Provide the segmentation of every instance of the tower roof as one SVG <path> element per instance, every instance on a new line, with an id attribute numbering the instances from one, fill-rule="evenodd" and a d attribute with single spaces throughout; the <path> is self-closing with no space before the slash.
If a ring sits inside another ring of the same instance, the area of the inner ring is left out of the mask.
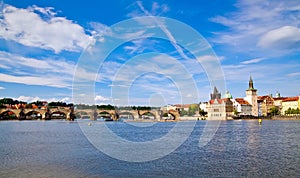
<path id="1" fill-rule="evenodd" d="M 249 87 L 248 90 L 257 90 L 254 88 L 252 76 L 250 75 L 249 83 Z"/>

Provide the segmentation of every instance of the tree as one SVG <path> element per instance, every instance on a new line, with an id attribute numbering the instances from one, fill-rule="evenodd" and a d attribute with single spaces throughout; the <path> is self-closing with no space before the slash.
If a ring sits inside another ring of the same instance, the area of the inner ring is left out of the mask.
<path id="1" fill-rule="evenodd" d="M 239 112 L 235 109 L 234 110 L 234 115 L 237 116 Z"/>
<path id="2" fill-rule="evenodd" d="M 198 110 L 198 105 L 196 104 L 191 104 L 189 107 L 188 112 L 188 116 L 192 116 L 195 115 Z"/>
<path id="3" fill-rule="evenodd" d="M 270 114 L 273 115 L 279 115 L 280 113 L 279 109 L 277 109 L 279 108 L 275 106 L 271 108 L 270 109 Z"/>
<path id="4" fill-rule="evenodd" d="M 188 112 L 184 110 L 182 110 L 178 113 L 180 113 L 180 116 L 184 116 L 188 115 Z"/>
<path id="5" fill-rule="evenodd" d="M 205 110 L 200 109 L 199 112 L 200 115 L 203 116 L 207 115 L 207 112 L 203 111 Z"/>

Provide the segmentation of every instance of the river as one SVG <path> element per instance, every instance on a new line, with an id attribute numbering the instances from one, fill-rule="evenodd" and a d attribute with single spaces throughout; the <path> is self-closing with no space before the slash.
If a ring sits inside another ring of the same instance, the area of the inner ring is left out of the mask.
<path id="1" fill-rule="evenodd" d="M 73 122 L 54 120 L 50 121 L 0 121 L 0 177 L 245 177 L 300 177 L 300 121 L 264 120 L 261 126 L 254 120 L 232 121 L 222 121 L 212 140 L 203 147 L 199 147 L 199 139 L 205 126 L 210 121 L 197 121 L 192 133 L 184 143 L 168 155 L 155 160 L 144 162 L 130 162 L 118 160 L 107 155 L 98 150 L 85 136 L 78 122 L 84 122 L 91 125 L 104 124 L 120 136 L 133 141 L 148 141 L 165 135 L 177 123 L 169 122 L 161 122 L 148 127 L 136 127 L 124 122 L 77 121 Z"/>

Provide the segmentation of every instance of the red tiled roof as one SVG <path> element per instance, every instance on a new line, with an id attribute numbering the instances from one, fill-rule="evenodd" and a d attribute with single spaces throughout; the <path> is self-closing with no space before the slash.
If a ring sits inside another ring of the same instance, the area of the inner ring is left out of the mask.
<path id="1" fill-rule="evenodd" d="M 212 104 L 216 104 L 215 101 L 217 101 L 219 105 L 220 104 L 223 102 L 225 102 L 231 99 L 227 98 L 222 98 L 224 99 L 220 99 L 210 100 L 209 103 Z"/>
<path id="2" fill-rule="evenodd" d="M 277 97 L 276 99 L 276 97 L 272 99 L 277 100 L 283 100 L 289 97 Z"/>
<path id="3" fill-rule="evenodd" d="M 263 95 L 265 96 L 258 96 L 257 99 L 259 100 L 270 99 L 272 98 L 268 95 Z"/>
<path id="4" fill-rule="evenodd" d="M 300 100 L 299 99 L 298 95 L 297 97 L 289 97 L 283 100 L 282 102 L 296 101 Z"/>
<path id="5" fill-rule="evenodd" d="M 190 106 L 190 104 L 177 104 L 173 105 L 173 106 L 181 108 L 189 108 Z"/>
<path id="6" fill-rule="evenodd" d="M 245 105 L 250 105 L 250 103 L 242 98 L 237 98 L 234 100 L 240 104 Z"/>

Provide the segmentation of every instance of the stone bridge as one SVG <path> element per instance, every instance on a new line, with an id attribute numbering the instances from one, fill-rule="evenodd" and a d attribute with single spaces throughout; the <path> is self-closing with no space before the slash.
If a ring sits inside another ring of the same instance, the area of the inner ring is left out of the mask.
<path id="1" fill-rule="evenodd" d="M 28 120 L 29 119 L 34 115 L 39 119 L 45 119 L 46 117 L 46 115 L 47 109 L 29 109 L 25 108 L 27 109 L 0 109 L 0 120 L 3 119 L 8 119 L 4 117 L 9 117 L 12 119 L 18 119 L 22 110 L 25 115 Z M 49 108 L 50 119 L 53 118 L 60 117 L 68 120 L 70 117 L 71 109 L 67 108 Z"/>
<path id="2" fill-rule="evenodd" d="M 114 120 L 118 120 L 120 115 L 130 115 L 132 116 L 134 120 L 142 120 L 144 115 L 146 114 L 150 114 L 148 115 L 154 116 L 154 120 L 159 121 L 163 120 L 163 115 L 166 114 L 172 116 L 173 120 L 178 121 L 179 119 L 179 115 L 178 111 L 174 111 L 152 110 L 105 110 L 99 109 L 95 110 L 89 109 L 75 109 L 74 114 L 78 116 L 88 115 L 91 120 L 96 120 L 98 116 L 100 116 L 104 114 L 108 115 Z M 46 117 L 47 109 L 0 109 L 0 120 L 3 119 L 9 119 L 5 117 L 9 116 L 11 120 L 12 119 L 19 119 L 21 111 L 26 115 L 26 119 L 30 119 L 32 115 L 36 115 L 38 119 L 46 119 Z M 50 115 L 50 119 L 56 118 L 58 114 L 59 115 L 63 118 L 69 120 L 70 120 L 71 110 L 70 108 L 48 108 Z"/>
<path id="3" fill-rule="evenodd" d="M 76 109 L 75 112 L 75 114 L 82 113 L 84 113 L 84 115 L 88 115 L 91 120 L 96 120 L 98 116 L 100 116 L 103 114 L 109 114 L 112 119 L 114 120 L 118 120 L 120 115 L 130 115 L 132 116 L 134 120 L 143 120 L 143 115 L 148 114 L 154 116 L 154 120 L 159 121 L 162 119 L 164 114 L 166 113 L 170 115 L 175 119 L 172 120 L 178 121 L 180 116 L 178 111 L 172 111 L 152 110 L 103 110 L 99 109 L 95 110 L 87 109 Z"/>

